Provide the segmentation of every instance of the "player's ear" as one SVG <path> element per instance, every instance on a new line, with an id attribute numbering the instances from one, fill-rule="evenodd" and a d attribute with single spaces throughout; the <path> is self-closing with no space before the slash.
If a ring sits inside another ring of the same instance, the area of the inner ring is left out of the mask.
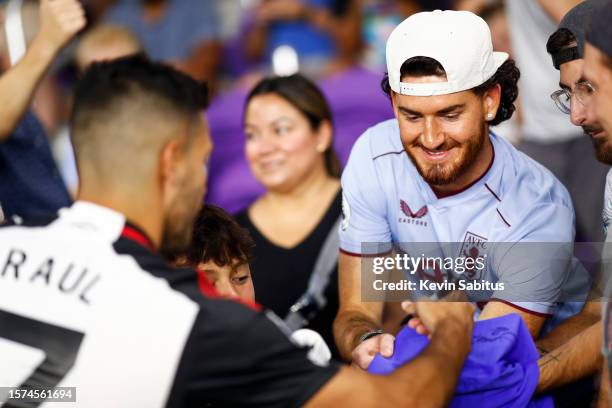
<path id="1" fill-rule="evenodd" d="M 495 84 L 494 86 L 485 91 L 482 99 L 483 103 L 484 121 L 490 121 L 494 119 L 497 113 L 500 104 L 501 98 L 501 87 L 499 84 Z"/>
<path id="2" fill-rule="evenodd" d="M 173 138 L 164 145 L 161 151 L 159 161 L 158 184 L 163 197 L 164 205 L 169 204 L 165 201 L 171 201 L 181 185 L 181 178 L 183 169 L 181 165 L 184 158 L 184 140 L 181 138 Z"/>

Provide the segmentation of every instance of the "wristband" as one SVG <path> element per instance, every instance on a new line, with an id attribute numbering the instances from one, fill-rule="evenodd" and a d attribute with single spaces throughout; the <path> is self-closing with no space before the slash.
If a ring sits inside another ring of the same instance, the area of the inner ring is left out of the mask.
<path id="1" fill-rule="evenodd" d="M 358 344 L 360 344 L 369 339 L 376 336 L 383 334 L 383 330 L 382 329 L 378 329 L 380 330 L 365 332 L 367 333 L 362 334 L 359 338 Z"/>

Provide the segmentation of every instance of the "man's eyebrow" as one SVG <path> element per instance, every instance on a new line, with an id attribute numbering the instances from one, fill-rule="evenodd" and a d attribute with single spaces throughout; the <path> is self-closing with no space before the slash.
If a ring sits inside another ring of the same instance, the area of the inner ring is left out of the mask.
<path id="1" fill-rule="evenodd" d="M 583 75 L 581 75 L 579 79 L 575 82 L 575 84 L 586 83 L 590 83 L 590 81 Z"/>
<path id="2" fill-rule="evenodd" d="M 561 89 L 570 90 L 570 87 L 560 82 L 559 81 L 559 86 Z"/>
<path id="3" fill-rule="evenodd" d="M 401 112 L 405 114 L 413 115 L 418 116 L 422 116 L 422 113 L 418 112 L 419 111 L 414 111 L 408 108 L 401 106 L 399 106 L 398 109 Z"/>
<path id="4" fill-rule="evenodd" d="M 465 104 L 456 104 L 440 110 L 436 112 L 438 115 L 442 115 L 450 113 L 454 111 L 459 110 L 465 107 Z"/>

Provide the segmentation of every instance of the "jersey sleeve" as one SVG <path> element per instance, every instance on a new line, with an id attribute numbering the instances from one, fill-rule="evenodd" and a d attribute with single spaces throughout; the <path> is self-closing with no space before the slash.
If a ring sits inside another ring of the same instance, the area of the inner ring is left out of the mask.
<path id="1" fill-rule="evenodd" d="M 576 264 L 573 260 L 574 216 L 572 208 L 561 204 L 547 203 L 534 206 L 526 211 L 517 223 L 511 234 L 505 240 L 506 242 L 496 243 L 492 265 L 499 281 L 503 284 L 503 289 L 497 290 L 492 297 L 529 312 L 546 316 L 553 313 L 556 302 L 561 301 L 565 290 L 578 275 L 573 273 Z"/>
<path id="2" fill-rule="evenodd" d="M 372 135 L 368 131 L 359 138 L 352 149 L 348 162 L 341 179 L 342 191 L 342 222 L 340 228 L 340 251 L 354 255 L 376 255 L 391 251 L 391 234 L 387 217 L 387 209 L 385 196 L 374 164 L 374 160 L 370 146 Z"/>
<path id="3" fill-rule="evenodd" d="M 336 362 L 325 367 L 317 366 L 307 358 L 308 349 L 299 347 L 292 343 L 280 324 L 276 323 L 265 313 L 252 310 L 242 305 L 226 300 L 206 300 L 207 306 L 200 311 L 180 362 L 172 391 L 167 406 L 201 407 L 206 406 L 232 406 L 279 407 L 302 406 L 325 384 L 337 373 L 339 366 Z"/>

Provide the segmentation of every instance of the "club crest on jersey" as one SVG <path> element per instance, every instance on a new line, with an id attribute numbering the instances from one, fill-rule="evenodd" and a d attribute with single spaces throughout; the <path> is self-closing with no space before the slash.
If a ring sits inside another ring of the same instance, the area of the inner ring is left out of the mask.
<path id="1" fill-rule="evenodd" d="M 475 259 L 486 257 L 488 238 L 475 234 L 469 231 L 467 231 L 462 245 L 459 252 L 459 257 L 467 258 Z M 463 275 L 469 279 L 480 279 L 485 270 L 479 270 L 476 268 L 467 268 Z"/>
<path id="2" fill-rule="evenodd" d="M 426 205 L 423 206 L 419 209 L 414 212 L 412 210 L 410 207 L 404 200 L 400 199 L 400 210 L 406 217 L 399 216 L 398 223 L 405 223 L 419 225 L 423 226 L 427 226 L 427 221 L 421 220 L 428 212 L 428 209 Z"/>

